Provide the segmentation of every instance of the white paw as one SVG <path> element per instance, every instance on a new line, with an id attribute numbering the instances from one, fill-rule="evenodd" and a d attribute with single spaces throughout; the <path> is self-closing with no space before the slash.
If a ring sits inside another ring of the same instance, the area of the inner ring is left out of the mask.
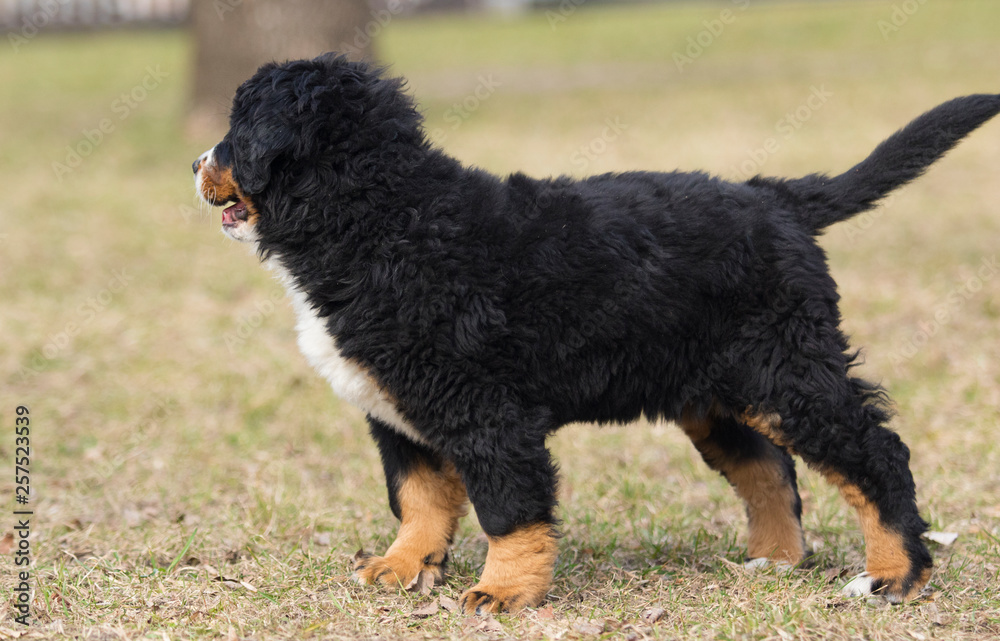
<path id="1" fill-rule="evenodd" d="M 744 563 L 744 568 L 749 571 L 753 571 L 766 568 L 771 567 L 777 572 L 782 573 L 790 573 L 796 566 L 786 561 L 773 561 L 766 557 L 757 557 L 749 560 Z"/>
<path id="2" fill-rule="evenodd" d="M 871 595 L 875 579 L 870 576 L 868 572 L 863 572 L 850 581 L 841 591 L 842 595 L 848 597 L 859 597 Z"/>

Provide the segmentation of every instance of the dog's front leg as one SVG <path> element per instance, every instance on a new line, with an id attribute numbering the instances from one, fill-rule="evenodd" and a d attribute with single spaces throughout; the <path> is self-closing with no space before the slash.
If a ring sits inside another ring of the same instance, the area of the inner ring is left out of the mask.
<path id="1" fill-rule="evenodd" d="M 458 439 L 448 457 L 455 462 L 489 543 L 485 565 L 479 583 L 462 594 L 460 602 L 467 613 L 509 612 L 537 605 L 544 599 L 551 585 L 557 550 L 554 516 L 556 472 L 541 435 L 510 434 L 497 430 L 483 429 Z"/>
<path id="2" fill-rule="evenodd" d="M 355 575 L 359 582 L 408 588 L 417 582 L 422 572 L 428 572 L 435 583 L 442 583 L 449 549 L 460 518 L 466 514 L 467 502 L 465 488 L 453 465 L 431 451 L 401 435 L 385 424 L 369 417 L 370 430 L 379 448 L 385 472 L 391 508 L 401 523 L 396 539 L 383 556 L 360 554 L 355 559 Z"/>

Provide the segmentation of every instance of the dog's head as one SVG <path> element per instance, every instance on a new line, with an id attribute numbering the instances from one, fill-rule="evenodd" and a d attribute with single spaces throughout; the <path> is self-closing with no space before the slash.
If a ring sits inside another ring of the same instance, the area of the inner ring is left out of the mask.
<path id="1" fill-rule="evenodd" d="M 305 242 L 313 235 L 345 223 L 342 219 L 351 202 L 372 198 L 371 194 L 387 187 L 393 173 L 414 162 L 426 145 L 419 115 L 411 99 L 402 90 L 402 80 L 383 77 L 381 71 L 332 53 L 312 59 L 263 66 L 237 90 L 230 117 L 230 129 L 221 142 L 198 158 L 193 164 L 197 193 L 212 206 L 228 205 L 222 215 L 223 232 L 233 239 L 256 243 L 263 254 Z"/>

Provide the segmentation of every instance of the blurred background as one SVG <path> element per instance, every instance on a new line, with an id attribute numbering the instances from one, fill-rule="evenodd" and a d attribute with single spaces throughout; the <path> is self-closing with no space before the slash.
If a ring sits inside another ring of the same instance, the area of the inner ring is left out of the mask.
<path id="1" fill-rule="evenodd" d="M 292 313 L 280 287 L 246 250 L 222 237 L 218 213 L 195 200 L 190 163 L 223 136 L 232 92 L 261 63 L 337 50 L 382 64 L 407 79 L 433 141 L 463 162 L 496 172 L 578 176 L 621 170 L 704 170 L 728 179 L 844 171 L 914 116 L 956 95 L 1000 91 L 1000 4 L 992 0 L 910 0 L 646 2 L 587 0 L 0 0 L 0 413 L 10 425 L 15 405 L 29 405 L 34 423 L 32 473 L 38 621 L 80 633 L 112 624 L 137 634 L 178 626 L 208 635 L 281 630 L 287 636 L 339 624 L 375 634 L 387 615 L 365 611 L 344 579 L 354 550 L 383 551 L 394 532 L 378 460 L 360 412 L 338 402 L 297 351 Z M 966 589 L 942 615 L 952 638 L 1000 630 L 995 576 L 1000 530 L 1000 321 L 1000 180 L 1000 122 L 992 122 L 880 209 L 830 229 L 822 240 L 843 297 L 844 326 L 865 354 L 863 373 L 887 385 L 900 411 L 893 425 L 911 446 L 921 508 L 936 528 L 960 533 L 955 549 L 938 550 L 940 585 Z M 752 635 L 778 623 L 768 615 L 727 623 L 724 613 L 747 608 L 741 589 L 709 590 L 743 546 L 743 510 L 723 480 L 707 470 L 684 437 L 668 425 L 635 428 L 571 426 L 551 439 L 562 468 L 561 502 L 566 537 L 553 596 L 557 609 L 604 608 L 612 591 L 624 610 L 657 600 L 719 599 L 718 617 L 701 623 Z M 804 592 L 833 593 L 824 574 L 859 569 L 862 547 L 853 515 L 822 481 L 803 470 L 806 527 L 821 559 Z M 485 550 L 474 519 L 467 519 L 456 545 L 455 595 L 469 585 Z M 816 614 L 830 631 L 896 624 L 833 609 Z M 331 591 L 348 610 L 333 609 L 329 595 L 304 607 L 299 587 Z M 222 575 L 240 577 L 269 597 L 209 581 Z M 181 603 L 193 589 L 207 601 L 193 610 Z M 13 440 L 0 443 L 5 467 L 13 457 Z M 646 580 L 682 576 L 683 587 Z M 7 474 L 0 493 L 13 491 Z"/>

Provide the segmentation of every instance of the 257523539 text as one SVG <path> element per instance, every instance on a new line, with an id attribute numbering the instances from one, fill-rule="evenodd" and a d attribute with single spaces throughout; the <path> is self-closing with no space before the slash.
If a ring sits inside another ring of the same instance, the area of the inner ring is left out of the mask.
<path id="1" fill-rule="evenodd" d="M 30 424 L 29 409 L 25 406 L 21 405 L 16 408 L 15 429 L 15 501 L 16 507 L 13 513 L 17 523 L 14 529 L 16 533 L 15 568 L 14 607 L 18 614 L 14 618 L 16 622 L 25 625 L 29 623 L 32 594 L 31 584 L 30 527 L 31 510 L 27 508 L 30 498 Z"/>

